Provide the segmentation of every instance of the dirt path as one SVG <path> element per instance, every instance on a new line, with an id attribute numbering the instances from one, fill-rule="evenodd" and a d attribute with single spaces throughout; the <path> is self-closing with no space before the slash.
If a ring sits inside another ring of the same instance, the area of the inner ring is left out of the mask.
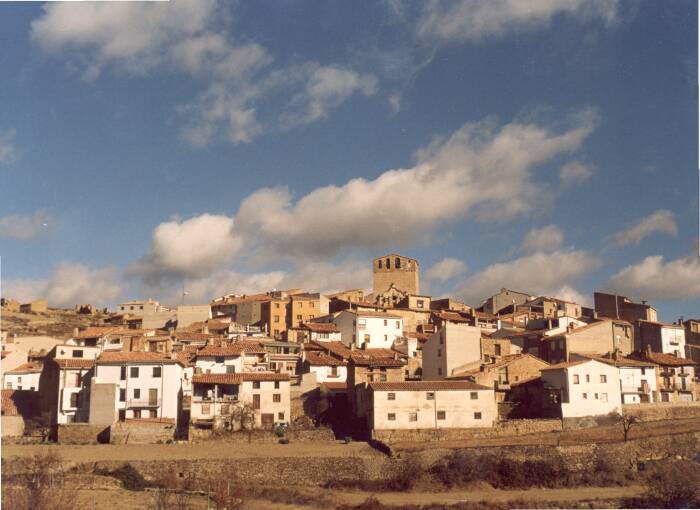
<path id="1" fill-rule="evenodd" d="M 463 448 L 493 446 L 508 446 L 531 445 L 562 446 L 578 445 L 594 443 L 619 442 L 623 441 L 623 433 L 620 425 L 616 425 L 577 430 L 536 434 L 525 434 L 517 436 L 426 442 L 397 442 L 391 444 L 392 449 L 396 452 L 422 450 L 428 448 Z M 645 422 L 639 424 L 630 429 L 629 439 L 637 439 L 649 437 L 700 431 L 700 418 L 685 419 Z"/>
<path id="2" fill-rule="evenodd" d="M 212 459 L 276 457 L 375 457 L 380 458 L 385 456 L 363 442 L 346 443 L 335 441 L 323 441 L 291 443 L 285 445 L 274 443 L 232 443 L 213 441 L 193 444 L 99 445 L 2 445 L 2 459 L 9 459 L 16 456 L 29 456 L 51 452 L 57 453 L 64 460 L 70 462 L 120 461 L 183 460 L 208 458 Z"/>
<path id="3" fill-rule="evenodd" d="M 571 502 L 575 501 L 625 498 L 640 495 L 646 489 L 642 486 L 633 486 L 619 487 L 594 487 L 551 489 L 507 490 L 464 490 L 444 492 L 403 492 L 377 493 L 373 495 L 383 503 L 392 505 L 413 504 L 419 504 L 426 505 L 432 503 L 453 504 L 461 502 L 477 502 L 481 501 L 496 502 L 506 502 L 518 500 L 533 501 Z M 360 504 L 371 494 L 364 492 L 342 492 L 336 491 L 333 495 L 341 502 L 348 504 Z"/>

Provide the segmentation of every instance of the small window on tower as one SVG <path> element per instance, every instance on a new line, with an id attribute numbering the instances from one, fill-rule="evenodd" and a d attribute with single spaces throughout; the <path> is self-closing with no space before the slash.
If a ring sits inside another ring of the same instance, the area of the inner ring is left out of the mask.
<path id="1" fill-rule="evenodd" d="M 401 263 L 400 258 L 397 257 L 395 260 L 395 268 L 399 268 L 401 267 Z"/>
<path id="2" fill-rule="evenodd" d="M 380 268 L 381 270 L 382 266 L 382 260 L 379 260 L 378 263 L 378 268 Z"/>

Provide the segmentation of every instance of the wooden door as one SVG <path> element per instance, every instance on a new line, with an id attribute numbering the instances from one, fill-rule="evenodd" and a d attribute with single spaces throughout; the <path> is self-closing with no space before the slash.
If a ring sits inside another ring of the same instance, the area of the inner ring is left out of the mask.
<path id="1" fill-rule="evenodd" d="M 151 406 L 155 406 L 157 405 L 158 395 L 158 390 L 156 389 L 149 389 L 149 405 Z"/>
<path id="2" fill-rule="evenodd" d="M 265 413 L 261 414 L 261 425 L 263 429 L 272 429 L 274 425 L 274 414 L 272 413 Z"/>
<path id="3" fill-rule="evenodd" d="M 260 409 L 260 396 L 259 394 L 255 394 L 254 396 L 253 394 L 253 409 L 257 410 Z"/>

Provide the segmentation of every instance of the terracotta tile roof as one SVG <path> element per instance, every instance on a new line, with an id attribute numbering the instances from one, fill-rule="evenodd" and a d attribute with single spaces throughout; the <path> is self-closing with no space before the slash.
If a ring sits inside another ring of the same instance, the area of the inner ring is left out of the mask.
<path id="1" fill-rule="evenodd" d="M 671 354 L 653 352 L 649 353 L 634 353 L 629 357 L 634 357 L 635 359 L 639 359 L 649 361 L 659 365 L 670 366 L 685 366 L 696 365 L 697 363 L 691 359 L 683 358 L 679 358 Z"/>
<path id="2" fill-rule="evenodd" d="M 484 312 L 474 311 L 474 315 L 476 318 L 497 320 L 500 318 L 496 315 Z"/>
<path id="3" fill-rule="evenodd" d="M 184 367 L 192 366 L 195 358 L 194 354 L 184 351 L 182 351 L 173 353 L 173 358 L 180 362 Z"/>
<path id="4" fill-rule="evenodd" d="M 13 397 L 15 393 L 15 390 L 9 389 L 2 389 L 1 394 L 1 401 L 0 408 L 2 416 L 18 416 L 19 412 L 15 404 Z"/>
<path id="5" fill-rule="evenodd" d="M 364 351 L 353 351 L 350 357 L 351 360 L 355 365 L 373 367 L 401 367 L 405 364 L 402 360 L 396 359 L 392 356 L 376 356 L 368 354 Z"/>
<path id="6" fill-rule="evenodd" d="M 237 304 L 249 302 L 262 301 L 266 301 L 272 299 L 266 294 L 255 294 L 251 295 L 247 295 L 235 297 L 231 297 L 223 300 L 212 300 L 210 305 L 220 305 Z"/>
<path id="7" fill-rule="evenodd" d="M 484 370 L 489 371 L 510 365 L 514 362 L 529 358 L 533 358 L 535 360 L 540 362 L 546 366 L 550 365 L 547 362 L 535 356 L 528 353 L 522 354 L 515 354 L 503 356 L 502 358 L 498 359 L 493 363 L 483 364 Z M 481 365 L 476 368 L 456 373 L 455 373 L 447 378 L 456 378 L 476 375 L 482 372 Z"/>
<path id="8" fill-rule="evenodd" d="M 96 360 L 97 364 L 110 364 L 115 363 L 119 364 L 126 363 L 179 363 L 179 360 L 170 358 L 167 354 L 152 352 L 103 352 Z"/>
<path id="9" fill-rule="evenodd" d="M 235 356 L 237 357 L 242 355 L 244 351 L 242 346 L 233 345 L 219 346 L 211 345 L 207 345 L 197 351 L 196 355 L 206 357 L 231 357 Z"/>
<path id="10" fill-rule="evenodd" d="M 38 373 L 42 372 L 43 365 L 38 363 L 26 363 L 19 366 L 12 370 L 5 372 L 7 374 L 21 374 L 34 373 Z"/>
<path id="11" fill-rule="evenodd" d="M 320 385 L 327 387 L 326 388 L 333 391 L 347 391 L 347 383 L 345 382 L 325 382 Z"/>
<path id="12" fill-rule="evenodd" d="M 410 338 L 416 338 L 420 343 L 424 343 L 426 342 L 431 338 L 432 334 L 423 333 L 419 332 L 409 332 L 405 335 Z"/>
<path id="13" fill-rule="evenodd" d="M 339 360 L 321 351 L 308 351 L 306 355 L 306 360 L 310 365 L 315 366 L 346 366 L 348 362 Z"/>
<path id="14" fill-rule="evenodd" d="M 74 359 L 53 359 L 53 362 L 57 364 L 59 368 L 66 369 L 90 369 L 94 367 L 95 361 L 94 359 Z"/>
<path id="15" fill-rule="evenodd" d="M 368 311 L 347 310 L 343 310 L 356 315 L 359 317 L 386 318 L 384 319 L 402 319 L 402 317 L 398 315 L 394 315 L 386 312 Z"/>
<path id="16" fill-rule="evenodd" d="M 573 367 L 591 361 L 590 359 L 584 359 L 580 360 L 572 361 L 560 363 L 541 369 L 541 371 L 548 370 L 552 370 L 563 369 Z"/>
<path id="17" fill-rule="evenodd" d="M 190 341 L 203 341 L 205 342 L 210 339 L 217 337 L 217 335 L 210 333 L 203 333 L 191 331 L 183 330 L 175 331 L 172 336 L 181 341 L 183 340 Z"/>
<path id="18" fill-rule="evenodd" d="M 369 386 L 373 391 L 453 391 L 484 390 L 491 390 L 491 388 L 468 381 L 408 381 L 404 382 L 380 382 L 370 383 Z"/>
<path id="19" fill-rule="evenodd" d="M 608 356 L 604 356 L 581 354 L 582 356 L 598 361 L 614 366 L 621 367 L 626 367 L 630 366 L 635 367 L 652 367 L 656 366 L 656 363 L 646 360 L 639 360 L 621 356 L 617 359 Z"/>
<path id="20" fill-rule="evenodd" d="M 193 376 L 192 380 L 194 384 L 240 384 L 246 381 L 289 381 L 289 375 L 270 372 L 245 372 L 233 374 L 224 373 L 218 374 L 198 374 Z"/>
<path id="21" fill-rule="evenodd" d="M 346 360 L 350 358 L 351 350 L 340 341 L 312 341 L 305 345 L 305 350 L 322 350 Z"/>
<path id="22" fill-rule="evenodd" d="M 92 327 L 92 326 L 81 331 L 75 336 L 72 338 L 81 339 L 94 338 L 104 336 L 111 333 L 116 333 L 124 330 L 120 327 Z"/>
<path id="23" fill-rule="evenodd" d="M 310 331 L 317 332 L 321 332 L 334 333 L 339 332 L 337 326 L 333 323 L 324 323 L 311 322 L 305 323 L 300 325 L 299 329 L 306 329 Z"/>
<path id="24" fill-rule="evenodd" d="M 471 318 L 458 312 L 448 311 L 432 311 L 433 317 L 437 317 L 438 319 L 453 322 L 467 323 L 471 322 Z"/>

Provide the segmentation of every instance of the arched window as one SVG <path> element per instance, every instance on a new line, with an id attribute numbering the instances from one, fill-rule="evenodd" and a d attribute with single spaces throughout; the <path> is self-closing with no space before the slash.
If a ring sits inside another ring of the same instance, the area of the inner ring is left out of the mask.
<path id="1" fill-rule="evenodd" d="M 399 257 L 396 257 L 395 260 L 395 268 L 400 268 L 401 266 L 401 262 Z"/>
<path id="2" fill-rule="evenodd" d="M 378 263 L 378 268 L 380 268 L 381 270 L 382 266 L 382 260 L 379 260 Z"/>
<path id="3" fill-rule="evenodd" d="M 386 268 L 389 269 L 390 269 L 391 265 L 390 262 L 390 258 L 386 258 Z"/>

